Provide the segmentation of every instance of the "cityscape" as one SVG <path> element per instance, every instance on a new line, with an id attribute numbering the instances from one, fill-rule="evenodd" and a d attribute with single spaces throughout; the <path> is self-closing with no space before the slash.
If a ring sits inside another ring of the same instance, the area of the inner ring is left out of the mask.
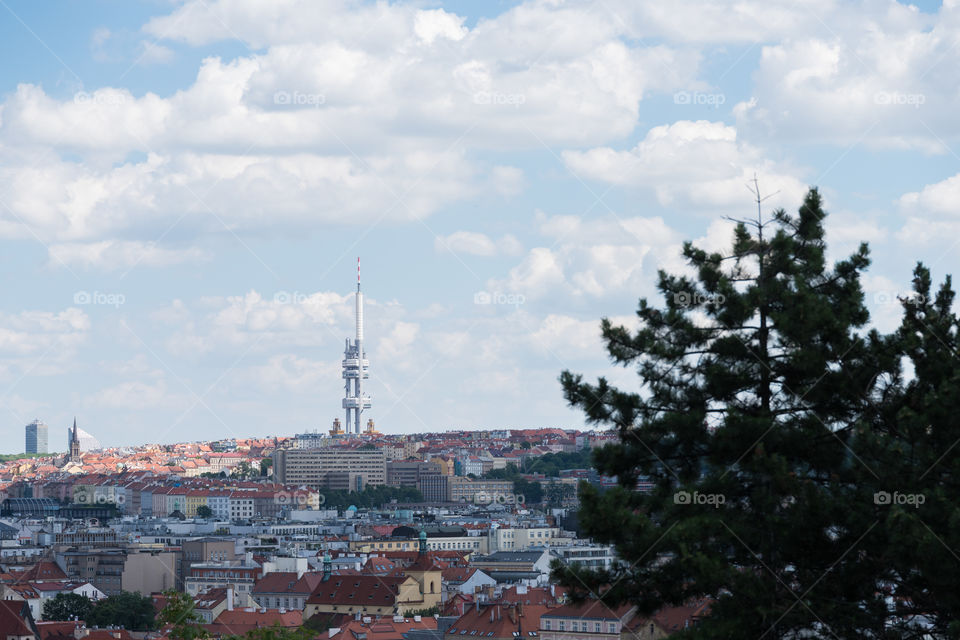
<path id="1" fill-rule="evenodd" d="M 254 0 L 0 0 L 0 281 L 0 640 L 948 640 L 960 636 L 960 301 L 954 277 L 960 264 L 960 119 L 960 0 Z"/>

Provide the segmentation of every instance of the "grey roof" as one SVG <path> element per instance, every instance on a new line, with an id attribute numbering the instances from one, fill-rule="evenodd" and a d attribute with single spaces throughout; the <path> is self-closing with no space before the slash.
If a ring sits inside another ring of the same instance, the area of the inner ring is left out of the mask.
<path id="1" fill-rule="evenodd" d="M 535 551 L 498 551 L 489 555 L 476 558 L 473 562 L 535 562 L 539 560 L 544 553 L 543 549 Z"/>
<path id="2" fill-rule="evenodd" d="M 539 579 L 542 573 L 535 571 L 499 571 L 489 570 L 485 572 L 493 579 L 500 583 L 505 583 L 523 580 L 532 580 Z"/>

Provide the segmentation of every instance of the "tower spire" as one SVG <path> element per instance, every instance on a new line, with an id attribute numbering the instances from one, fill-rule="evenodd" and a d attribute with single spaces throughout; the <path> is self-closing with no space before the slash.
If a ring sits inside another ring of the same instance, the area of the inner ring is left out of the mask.
<path id="1" fill-rule="evenodd" d="M 361 414 L 363 410 L 371 407 L 370 397 L 363 393 L 363 381 L 369 377 L 368 366 L 363 347 L 363 295 L 361 290 L 360 269 L 360 258 L 357 257 L 357 290 L 355 296 L 355 338 L 352 343 L 350 339 L 346 340 L 342 375 L 345 381 L 345 396 L 342 402 L 342 406 L 345 411 L 345 429 L 347 433 L 357 435 L 361 434 Z"/>
<path id="2" fill-rule="evenodd" d="M 73 462 L 80 462 L 80 446 L 76 417 L 74 417 L 72 429 L 70 430 L 69 455 L 69 460 Z"/>

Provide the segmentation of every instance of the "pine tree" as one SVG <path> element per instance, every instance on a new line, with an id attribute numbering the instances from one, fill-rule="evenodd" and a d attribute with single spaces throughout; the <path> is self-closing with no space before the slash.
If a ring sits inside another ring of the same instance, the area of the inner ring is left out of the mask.
<path id="1" fill-rule="evenodd" d="M 859 484 L 866 494 L 861 499 L 873 502 L 884 536 L 871 554 L 882 559 L 881 589 L 889 596 L 888 625 L 899 637 L 955 638 L 960 636 L 960 511 L 956 498 L 960 492 L 960 421 L 960 321 L 951 311 L 956 297 L 949 276 L 934 295 L 929 270 L 921 264 L 914 269 L 913 294 L 901 298 L 904 314 L 900 328 L 883 342 L 888 373 L 874 391 L 872 420 L 852 445 L 863 462 Z"/>
<path id="2" fill-rule="evenodd" d="M 821 195 L 811 188 L 795 218 L 780 209 L 764 220 L 757 190 L 758 218 L 737 223 L 730 252 L 709 254 L 687 242 L 682 251 L 693 275 L 659 274 L 658 288 L 667 303 L 660 309 L 641 298 L 637 312 L 642 326 L 634 332 L 603 319 L 602 334 L 613 363 L 638 369 L 640 391 L 615 389 L 603 378 L 593 385 L 567 370 L 560 376 L 567 402 L 583 410 L 589 423 L 617 428 L 620 441 L 595 452 L 594 463 L 601 473 L 618 478 L 618 487 L 603 493 L 582 486 L 580 519 L 588 536 L 614 545 L 623 566 L 602 572 L 555 567 L 556 577 L 577 591 L 601 595 L 608 604 L 629 600 L 643 613 L 705 597 L 714 598 L 711 613 L 699 626 L 680 635 L 700 638 L 881 637 L 885 604 L 873 580 L 874 564 L 862 561 L 862 549 L 877 543 L 875 509 L 856 482 L 862 473 L 848 443 L 861 424 L 879 366 L 864 327 L 868 320 L 859 278 L 869 262 L 866 244 L 831 268 L 826 261 Z M 640 477 L 654 484 L 649 494 L 635 490 Z"/>

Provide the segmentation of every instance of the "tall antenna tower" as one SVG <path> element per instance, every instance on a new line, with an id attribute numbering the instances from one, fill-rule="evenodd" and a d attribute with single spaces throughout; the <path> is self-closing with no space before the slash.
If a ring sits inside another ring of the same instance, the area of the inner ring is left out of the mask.
<path id="1" fill-rule="evenodd" d="M 342 363 L 342 376 L 345 381 L 345 396 L 342 402 L 342 406 L 345 410 L 345 428 L 347 432 L 356 435 L 361 434 L 361 414 L 363 410 L 371 408 L 371 401 L 370 396 L 363 393 L 363 380 L 369 378 L 369 363 L 365 356 L 363 348 L 363 300 L 360 277 L 360 260 L 358 256 L 357 263 L 357 288 L 355 302 L 356 336 L 352 344 L 348 337 L 345 341 L 345 351 Z"/>

